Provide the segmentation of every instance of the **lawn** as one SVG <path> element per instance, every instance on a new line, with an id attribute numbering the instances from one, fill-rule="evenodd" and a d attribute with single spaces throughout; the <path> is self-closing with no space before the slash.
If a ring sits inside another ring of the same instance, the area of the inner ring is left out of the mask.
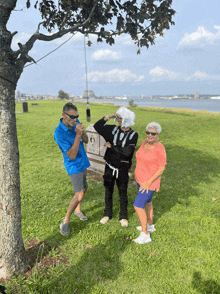
<path id="1" fill-rule="evenodd" d="M 220 159 L 219 137 L 220 125 L 220 114 L 180 110 L 152 108 L 132 108 L 136 115 L 134 130 L 139 133 L 137 150 L 145 136 L 145 127 L 151 120 L 161 124 L 162 130 L 159 140 L 165 145 L 168 164 L 162 177 L 160 192 L 153 195 L 155 233 L 151 233 L 152 243 L 141 245 L 131 241 L 140 235 L 136 228 L 139 224 L 138 218 L 133 208 L 133 204 L 137 191 L 132 175 L 128 191 L 129 227 L 121 227 L 118 219 L 119 209 L 119 200 L 117 188 L 114 193 L 114 218 L 104 225 L 99 222 L 103 215 L 104 203 L 104 189 L 101 182 L 88 177 L 89 188 L 84 198 L 82 210 L 90 221 L 82 222 L 76 216 L 72 215 L 70 224 L 71 234 L 66 238 L 59 233 L 59 226 L 65 215 L 70 201 L 74 194 L 71 182 L 64 168 L 62 155 L 52 136 L 61 116 L 64 102 L 38 101 L 38 106 L 32 106 L 29 102 L 29 113 L 16 113 L 20 158 L 22 220 L 22 230 L 24 242 L 31 261 L 30 270 L 25 274 L 0 283 L 5 286 L 7 294 L 31 293 L 42 294 L 46 293 L 79 294 L 122 294 L 197 293 L 220 293 L 220 197 L 219 193 Z M 92 124 L 105 115 L 114 113 L 119 106 L 99 104 L 90 104 Z M 90 124 L 86 120 L 86 104 L 76 102 L 82 122 L 85 128 Z M 21 111 L 22 105 L 18 103 L 15 110 Z M 132 168 L 134 171 L 135 161 L 134 157 Z"/>

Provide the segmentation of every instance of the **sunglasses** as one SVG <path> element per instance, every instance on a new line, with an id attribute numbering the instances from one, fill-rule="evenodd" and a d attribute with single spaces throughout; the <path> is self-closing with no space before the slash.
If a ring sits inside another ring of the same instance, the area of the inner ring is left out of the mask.
<path id="1" fill-rule="evenodd" d="M 146 134 L 149 135 L 151 134 L 153 136 L 157 135 L 157 133 L 153 132 L 146 131 Z"/>
<path id="2" fill-rule="evenodd" d="M 69 115 L 68 113 L 64 113 L 67 115 L 72 119 L 76 119 L 80 116 L 79 115 L 73 116 L 75 115 Z"/>

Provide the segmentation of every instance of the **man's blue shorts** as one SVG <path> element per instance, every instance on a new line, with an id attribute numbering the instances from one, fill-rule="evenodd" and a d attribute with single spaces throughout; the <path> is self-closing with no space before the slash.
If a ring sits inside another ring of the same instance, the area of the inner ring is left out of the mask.
<path id="1" fill-rule="evenodd" d="M 137 182 L 138 192 L 138 193 L 135 200 L 133 205 L 136 207 L 141 208 L 145 208 L 146 203 L 148 203 L 152 202 L 152 196 L 155 191 L 149 190 L 148 189 L 148 194 L 146 190 L 142 193 L 142 191 L 139 191 L 140 186 Z"/>

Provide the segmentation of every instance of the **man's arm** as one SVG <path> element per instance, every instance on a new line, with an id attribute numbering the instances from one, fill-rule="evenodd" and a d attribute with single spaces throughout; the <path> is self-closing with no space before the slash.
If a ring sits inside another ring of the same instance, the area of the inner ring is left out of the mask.
<path id="1" fill-rule="evenodd" d="M 88 136 L 85 132 L 84 130 L 82 136 L 82 140 L 86 145 L 88 142 Z"/>
<path id="2" fill-rule="evenodd" d="M 112 131 L 115 126 L 113 125 L 105 125 L 106 122 L 110 119 L 116 116 L 115 115 L 115 114 L 112 115 L 103 117 L 103 118 L 98 121 L 94 124 L 94 128 L 97 132 L 98 133 L 107 141 L 109 141 L 112 137 Z"/>
<path id="3" fill-rule="evenodd" d="M 69 158 L 74 160 L 76 158 L 78 151 L 81 138 L 81 137 L 83 133 L 84 128 L 81 124 L 77 124 L 75 129 L 76 133 L 75 139 L 73 144 L 67 153 L 66 153 Z"/>
<path id="4" fill-rule="evenodd" d="M 108 119 L 107 117 L 103 117 L 94 124 L 94 128 L 99 134 L 103 136 L 105 132 L 105 124 L 108 120 Z"/>

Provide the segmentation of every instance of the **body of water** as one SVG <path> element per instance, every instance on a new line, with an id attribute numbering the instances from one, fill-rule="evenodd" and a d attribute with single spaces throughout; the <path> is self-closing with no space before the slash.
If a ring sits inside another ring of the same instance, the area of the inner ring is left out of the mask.
<path id="1" fill-rule="evenodd" d="M 209 100 L 198 100 L 176 99 L 169 100 L 163 99 L 134 99 L 134 103 L 138 105 L 138 106 L 149 107 L 157 107 L 178 108 L 183 108 L 197 111 L 201 110 L 205 110 L 211 112 L 219 112 L 220 114 L 220 98 L 219 100 L 215 99 Z M 125 106 L 129 106 L 129 100 L 111 99 L 89 99 L 89 102 L 94 103 L 113 103 L 114 105 Z M 79 99 L 75 101 L 85 101 L 87 100 L 83 100 Z"/>

